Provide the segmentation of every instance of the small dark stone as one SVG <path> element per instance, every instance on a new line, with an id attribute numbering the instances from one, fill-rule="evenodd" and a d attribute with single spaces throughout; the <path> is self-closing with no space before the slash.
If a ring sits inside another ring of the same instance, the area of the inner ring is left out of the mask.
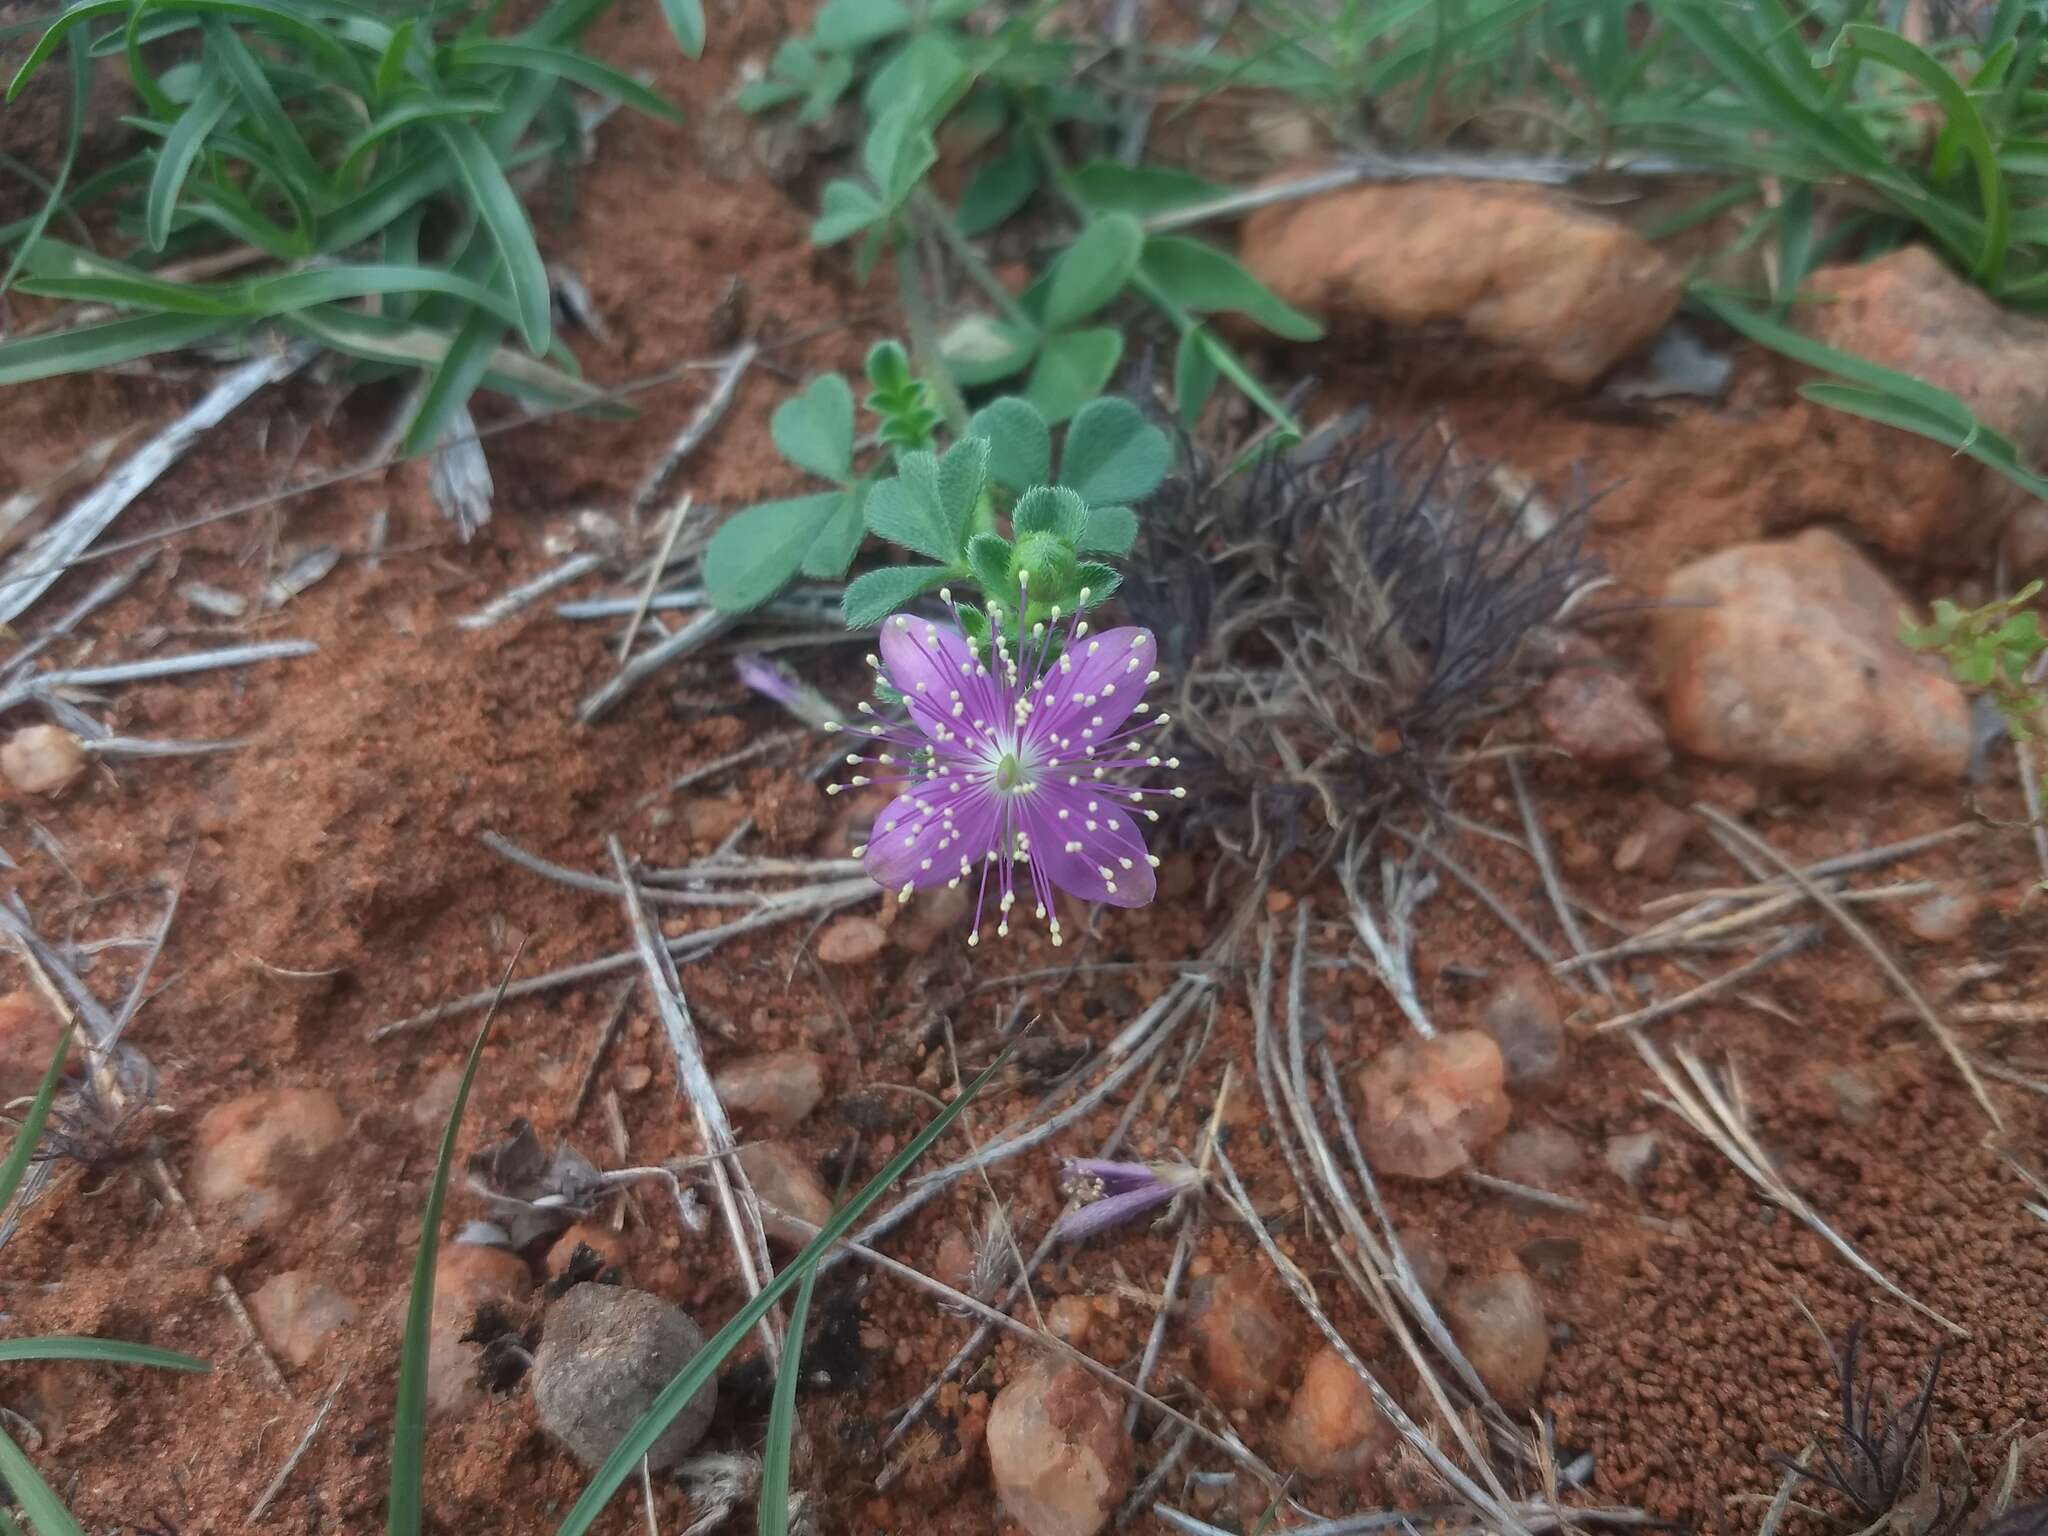
<path id="1" fill-rule="evenodd" d="M 585 1283 L 570 1290 L 548 1309 L 533 1372 L 534 1399 L 542 1427 L 588 1467 L 600 1466 L 673 1378 L 703 1348 L 703 1334 L 687 1313 L 645 1292 Z M 710 1378 L 690 1400 L 649 1451 L 650 1464 L 659 1471 L 674 1468 L 701 1439 L 716 1409 L 717 1383 Z"/>

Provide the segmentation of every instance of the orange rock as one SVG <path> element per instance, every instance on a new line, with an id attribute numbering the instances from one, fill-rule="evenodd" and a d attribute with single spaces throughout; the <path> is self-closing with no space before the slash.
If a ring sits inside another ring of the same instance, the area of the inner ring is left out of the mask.
<path id="1" fill-rule="evenodd" d="M 813 1051 L 790 1050 L 747 1056 L 723 1064 L 714 1075 L 714 1086 L 728 1112 L 785 1131 L 792 1129 L 814 1110 L 824 1093 L 828 1058 Z"/>
<path id="2" fill-rule="evenodd" d="M 483 1392 L 476 1379 L 481 1346 L 460 1341 L 473 1327 L 478 1310 L 487 1303 L 515 1303 L 532 1289 L 532 1274 L 525 1261 L 509 1250 L 476 1244 L 451 1243 L 440 1249 L 435 1272 L 435 1291 L 430 1321 L 427 1396 L 430 1413 L 439 1416 L 466 1410 L 482 1401 Z"/>
<path id="3" fill-rule="evenodd" d="M 882 950 L 887 937 L 880 923 L 873 917 L 862 915 L 847 915 L 836 919 L 823 930 L 816 943 L 816 953 L 822 962 L 833 965 L 854 965 L 870 960 Z"/>
<path id="4" fill-rule="evenodd" d="M 631 1245 L 625 1233 L 616 1231 L 601 1222 L 587 1221 L 576 1223 L 563 1232 L 548 1249 L 545 1267 L 550 1278 L 556 1278 L 565 1273 L 579 1245 L 590 1247 L 607 1269 L 626 1270 L 631 1253 Z"/>
<path id="5" fill-rule="evenodd" d="M 275 1274 L 249 1295 L 249 1310 L 270 1350 L 297 1366 L 306 1365 L 320 1354 L 330 1337 L 354 1321 L 355 1306 L 310 1271 L 296 1270 Z"/>
<path id="6" fill-rule="evenodd" d="M 1221 1275 L 1198 1284 L 1192 1292 L 1195 1347 L 1205 1383 L 1226 1406 L 1251 1408 L 1274 1397 L 1295 1354 L 1298 1333 L 1290 1313 L 1282 1310 L 1262 1262 L 1249 1259 Z"/>
<path id="7" fill-rule="evenodd" d="M 777 1142 L 753 1142 L 742 1147 L 736 1159 L 762 1202 L 818 1227 L 829 1219 L 834 1205 L 810 1160 L 790 1146 Z M 763 1223 L 768 1237 L 798 1248 L 809 1242 L 814 1233 L 791 1222 L 769 1214 Z"/>
<path id="8" fill-rule="evenodd" d="M 1540 1293 L 1531 1277 L 1516 1265 L 1489 1275 L 1469 1277 L 1451 1286 L 1442 1311 L 1457 1344 L 1497 1400 L 1512 1414 L 1530 1407 L 1547 1363 L 1550 1345 L 1548 1326 Z"/>
<path id="9" fill-rule="evenodd" d="M 194 1204 L 221 1211 L 237 1224 L 260 1229 L 278 1224 L 318 1198 L 331 1176 L 333 1159 L 345 1140 L 346 1122 L 335 1096 L 321 1089 L 288 1089 L 251 1093 L 218 1106 L 200 1121 L 188 1188 Z"/>
<path id="10" fill-rule="evenodd" d="M 54 795 L 69 787 L 85 771 L 86 755 L 76 735 L 50 723 L 19 728 L 0 747 L 0 773 L 12 788 L 25 794 Z"/>
<path id="11" fill-rule="evenodd" d="M 1357 1128 L 1372 1166 L 1386 1173 L 1420 1179 L 1440 1179 L 1467 1167 L 1475 1155 L 1506 1128 L 1510 1115 L 1502 1053 L 1493 1039 L 1479 1030 L 1448 1031 L 1428 1040 L 1406 1040 L 1382 1051 L 1359 1076 L 1364 1105 Z"/>
<path id="12" fill-rule="evenodd" d="M 1284 1466 L 1313 1478 L 1358 1482 L 1393 1444 L 1394 1431 L 1379 1412 L 1365 1383 L 1336 1350 L 1325 1346 L 1310 1359 L 1279 1434 Z"/>
<path id="13" fill-rule="evenodd" d="M 1079 1366 L 1044 1361 L 1003 1387 L 990 1411 L 986 1433 L 993 1482 L 1005 1513 L 1031 1536 L 1093 1536 L 1103 1529 L 1131 1484 L 1133 1449 L 1123 1426 L 1123 1405 Z"/>

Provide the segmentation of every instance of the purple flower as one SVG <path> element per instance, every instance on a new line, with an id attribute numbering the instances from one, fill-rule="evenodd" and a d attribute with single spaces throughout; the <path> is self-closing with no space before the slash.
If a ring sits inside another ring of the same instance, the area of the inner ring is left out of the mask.
<path id="1" fill-rule="evenodd" d="M 815 728 L 830 728 L 839 711 L 814 687 L 804 682 L 784 665 L 759 655 L 743 654 L 735 658 L 735 670 L 742 683 L 751 690 L 776 703 L 800 721 Z"/>
<path id="2" fill-rule="evenodd" d="M 1063 1214 L 1054 1224 L 1051 1235 L 1060 1240 L 1077 1240 L 1089 1237 L 1167 1203 L 1202 1182 L 1202 1175 L 1194 1168 L 1175 1163 L 1138 1163 L 1090 1159 L 1068 1159 L 1063 1162 L 1062 1184 L 1081 1203 Z"/>
<path id="3" fill-rule="evenodd" d="M 1146 719 L 1145 688 L 1156 679 L 1154 637 L 1146 629 L 1125 627 L 1094 635 L 1077 614 L 1062 634 L 1058 610 L 1015 646 L 991 612 L 990 665 L 958 629 L 900 613 L 883 622 L 877 667 L 908 708 L 907 724 L 859 726 L 883 749 L 872 756 L 849 754 L 848 763 L 889 765 L 902 770 L 890 778 L 853 777 L 853 786 L 889 781 L 907 786 L 878 818 L 863 853 L 870 876 L 906 901 L 913 890 L 978 882 L 971 945 L 978 943 L 982 911 L 994 885 L 998 935 L 1006 935 L 1023 865 L 1035 910 L 1057 946 L 1063 937 L 1053 906 L 1055 889 L 1115 906 L 1140 907 L 1154 898 L 1157 860 L 1147 852 L 1139 821 L 1159 819 L 1146 800 L 1186 791 L 1133 785 L 1123 777 L 1134 770 L 1179 764 L 1147 753 L 1137 737 L 1169 716 Z"/>

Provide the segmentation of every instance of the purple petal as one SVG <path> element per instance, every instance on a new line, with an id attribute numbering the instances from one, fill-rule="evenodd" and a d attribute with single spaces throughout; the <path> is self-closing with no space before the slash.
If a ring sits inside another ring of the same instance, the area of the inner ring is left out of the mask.
<path id="1" fill-rule="evenodd" d="M 1172 1187 L 1155 1181 L 1148 1187 L 1132 1190 L 1077 1207 L 1064 1213 L 1054 1224 L 1050 1235 L 1060 1240 L 1079 1240 L 1134 1218 L 1171 1200 L 1177 1191 Z"/>
<path id="2" fill-rule="evenodd" d="M 1121 627 L 1072 642 L 1058 663 L 1051 668 L 1044 695 L 1032 716 L 1032 739 L 1058 743 L 1060 754 L 1079 753 L 1085 746 L 1098 746 L 1121 728 L 1142 698 L 1158 652 L 1151 631 L 1137 627 Z"/>
<path id="3" fill-rule="evenodd" d="M 1149 1163 L 1083 1158 L 1070 1158 L 1063 1161 L 1063 1174 L 1069 1178 L 1077 1177 L 1098 1180 L 1108 1188 L 1119 1190 L 1140 1184 L 1154 1184 L 1160 1182 L 1156 1169 Z"/>
<path id="4" fill-rule="evenodd" d="M 1156 895 L 1156 879 L 1126 791 L 1081 775 L 1079 785 L 1068 785 L 1065 774 L 1055 769 L 1053 778 L 1022 799 L 1021 813 L 1033 866 L 1055 886 L 1085 900 L 1128 908 L 1147 905 Z"/>
<path id="5" fill-rule="evenodd" d="M 735 657 L 735 672 L 746 687 L 787 708 L 796 704 L 799 694 L 797 684 L 780 666 L 762 657 L 749 654 Z"/>
<path id="6" fill-rule="evenodd" d="M 963 875 L 963 859 L 972 871 L 995 842 L 997 807 L 995 796 L 983 788 L 954 788 L 962 782 L 956 779 L 935 779 L 924 782 L 891 802 L 874 823 L 865 856 L 865 868 L 877 883 L 892 890 L 933 888 Z"/>
<path id="7" fill-rule="evenodd" d="M 988 680 L 971 676 L 976 664 L 971 649 L 958 630 L 909 615 L 894 615 L 882 624 L 879 648 L 889 682 L 904 696 L 919 728 L 936 740 L 963 728 L 963 718 L 952 714 L 956 693 L 965 703 L 964 717 L 986 717 L 989 711 L 980 695 L 988 693 Z"/>

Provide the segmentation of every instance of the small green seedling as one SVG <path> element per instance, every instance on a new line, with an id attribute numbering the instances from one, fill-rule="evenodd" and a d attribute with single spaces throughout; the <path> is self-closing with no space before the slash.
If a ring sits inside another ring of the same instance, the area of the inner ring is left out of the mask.
<path id="1" fill-rule="evenodd" d="M 1991 697 L 2015 741 L 2029 741 L 2039 734 L 2036 722 L 2044 701 L 2031 687 L 2026 674 L 2048 647 L 2036 612 L 2028 606 L 2044 585 L 2038 579 L 2011 596 L 1965 611 L 1946 598 L 1934 602 L 1932 622 L 1924 625 L 1905 624 L 1901 631 L 1901 641 L 1914 650 L 1940 653 L 1947 660 L 1958 683 Z"/>

